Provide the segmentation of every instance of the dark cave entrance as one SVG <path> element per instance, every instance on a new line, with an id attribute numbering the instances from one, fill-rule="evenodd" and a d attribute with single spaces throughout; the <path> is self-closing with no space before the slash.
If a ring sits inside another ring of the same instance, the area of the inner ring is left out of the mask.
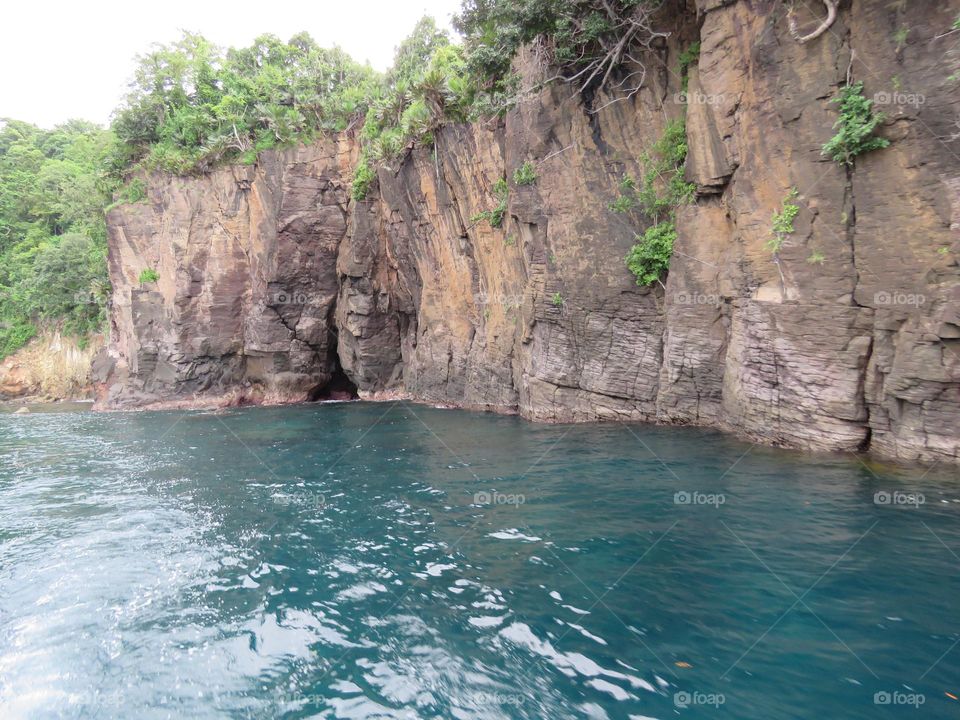
<path id="1" fill-rule="evenodd" d="M 330 380 L 325 384 L 316 386 L 310 390 L 307 400 L 311 402 L 334 400 L 351 400 L 358 399 L 358 388 L 349 378 L 341 367 L 338 357 L 334 353 L 333 360 L 333 368 Z"/>

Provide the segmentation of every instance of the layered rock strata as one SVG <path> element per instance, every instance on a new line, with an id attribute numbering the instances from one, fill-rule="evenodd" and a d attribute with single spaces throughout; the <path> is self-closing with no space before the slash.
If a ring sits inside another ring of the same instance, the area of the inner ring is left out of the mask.
<path id="1" fill-rule="evenodd" d="M 114 287 L 110 357 L 102 366 L 101 407 L 125 407 L 172 403 L 273 402 L 309 399 L 353 385 L 365 396 L 395 397 L 520 414 L 541 421 L 623 420 L 697 424 L 726 428 L 763 443 L 820 450 L 870 450 L 889 459 L 956 462 L 960 455 L 960 95 L 943 59 L 956 50 L 941 34 L 957 15 L 942 3 L 879 4 L 860 0 L 841 4 L 837 21 L 814 42 L 793 41 L 781 2 L 701 0 L 673 8 L 670 37 L 647 65 L 644 88 L 631 97 L 581 94 L 557 83 L 524 97 L 501 123 L 444 126 L 431 147 L 412 147 L 386 168 L 365 201 L 351 201 L 349 189 L 359 141 L 343 135 L 301 149 L 264 153 L 254 167 L 229 167 L 198 178 L 150 176 L 148 201 L 109 212 L 110 269 Z M 678 238 L 665 286 L 637 287 L 623 260 L 645 220 L 609 210 L 623 175 L 641 172 L 640 156 L 659 138 L 667 121 L 686 115 L 689 178 L 697 186 L 696 202 L 677 211 Z M 882 105 L 889 148 L 864 155 L 847 169 L 820 154 L 838 114 L 832 101 L 850 71 Z M 492 186 L 529 160 L 537 167 L 534 184 L 510 187 L 504 223 L 496 229 L 477 216 L 497 203 Z M 772 216 L 794 188 L 800 212 L 777 258 L 771 254 Z M 696 40 L 702 48 L 683 89 L 676 57 Z M 520 57 L 527 87 L 543 75 L 531 59 Z M 139 272 L 150 266 L 160 274 L 157 283 L 138 283 Z M 911 36 L 899 46 L 893 30 L 909 26 Z M 798 26 L 818 24 L 798 11 Z"/>

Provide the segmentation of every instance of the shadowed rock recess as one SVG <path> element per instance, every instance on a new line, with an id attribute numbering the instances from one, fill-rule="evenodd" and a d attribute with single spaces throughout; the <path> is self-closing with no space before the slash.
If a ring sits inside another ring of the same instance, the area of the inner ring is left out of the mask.
<path id="1" fill-rule="evenodd" d="M 809 44 L 794 42 L 780 3 L 701 0 L 675 12 L 670 38 L 650 61 L 644 89 L 628 100 L 600 94 L 585 98 L 556 83 L 524 98 L 500 123 L 446 126 L 436 133 L 435 147 L 409 147 L 403 158 L 382 169 L 366 201 L 349 199 L 360 140 L 347 134 L 297 149 L 262 154 L 256 166 L 228 167 L 197 178 L 151 175 L 147 202 L 117 207 L 109 213 L 110 270 L 114 290 L 109 355 L 100 359 L 100 408 L 292 401 L 359 392 L 361 396 L 394 397 L 519 414 L 539 421 L 652 421 L 717 426 L 769 444 L 823 450 L 870 450 L 882 457 L 929 462 L 960 459 L 960 139 L 960 96 L 943 60 L 948 46 L 934 41 L 896 47 L 895 28 L 909 25 L 915 37 L 934 37 L 954 20 L 945 3 L 845 2 L 831 29 Z M 677 212 L 678 239 L 665 286 L 638 287 L 623 260 L 640 229 L 636 219 L 609 210 L 624 173 L 639 174 L 639 158 L 660 136 L 667 121 L 685 114 L 688 145 L 687 178 L 698 186 L 696 201 Z M 883 107 L 889 148 L 862 155 L 850 171 L 820 154 L 838 114 L 831 102 L 844 81 L 854 51 L 853 77 L 864 80 L 868 96 L 888 88 L 892 77 L 924 102 Z M 537 165 L 536 183 L 511 187 L 503 227 L 470 219 L 498 203 L 491 188 L 529 159 Z M 770 253 L 771 219 L 792 187 L 799 191 L 800 214 L 775 263 Z M 678 53 L 699 39 L 700 62 L 691 66 L 686 104 L 679 99 Z M 520 57 L 527 87 L 538 79 L 533 63 Z M 137 276 L 146 267 L 157 269 L 159 281 L 140 285 Z"/>

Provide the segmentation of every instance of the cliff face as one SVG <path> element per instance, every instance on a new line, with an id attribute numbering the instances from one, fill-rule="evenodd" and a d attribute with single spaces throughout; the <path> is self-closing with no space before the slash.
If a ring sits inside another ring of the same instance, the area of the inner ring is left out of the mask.
<path id="1" fill-rule="evenodd" d="M 198 179 L 152 177 L 148 203 L 120 207 L 109 214 L 110 268 L 114 286 L 110 359 L 101 364 L 101 406 L 301 400 L 354 384 L 361 393 L 512 412 L 537 420 L 644 420 L 719 426 L 766 443 L 814 449 L 871 449 L 884 457 L 927 461 L 960 459 L 960 131 L 960 95 L 945 63 L 951 38 L 932 39 L 949 28 L 960 9 L 940 3 L 845 3 L 831 30 L 807 45 L 791 40 L 780 2 L 702 0 L 681 10 L 659 60 L 648 63 L 645 87 L 631 99 L 574 96 L 570 87 L 554 85 L 525 98 L 499 125 L 450 125 L 437 133 L 435 148 L 416 148 L 378 176 L 378 185 L 363 203 L 347 199 L 358 146 L 349 136 L 264 156 L 255 168 L 227 168 Z M 677 213 L 678 238 L 665 287 L 637 287 L 623 260 L 642 225 L 609 209 L 623 173 L 639 174 L 639 157 L 660 135 L 667 120 L 687 114 L 688 178 L 697 184 L 697 201 Z M 897 102 L 883 106 L 889 148 L 861 156 L 851 172 L 820 155 L 837 117 L 834 98 L 850 67 L 870 95 L 884 91 Z M 492 186 L 529 159 L 538 166 L 535 184 L 511 187 L 502 228 L 470 219 L 495 205 Z M 775 263 L 768 246 L 772 217 L 792 188 L 799 190 L 799 216 Z M 678 51 L 699 38 L 702 48 L 684 99 L 676 72 Z M 145 267 L 156 267 L 161 280 L 141 286 L 136 278 Z M 533 61 L 520 59 L 528 84 L 537 78 Z M 911 28 L 905 45 L 893 36 L 900 27 Z M 815 16 L 798 14 L 800 24 L 816 25 Z"/>
<path id="2" fill-rule="evenodd" d="M 334 141 L 264 157 L 258 167 L 231 167 L 201 178 L 151 178 L 150 202 L 124 206 L 108 213 L 110 275 L 114 290 L 111 315 L 112 365 L 99 370 L 109 374 L 101 402 L 107 405 L 125 406 L 187 399 L 238 400 L 245 396 L 264 401 L 299 400 L 317 395 L 330 383 L 336 369 L 334 310 L 339 289 L 336 261 L 348 225 L 347 188 L 341 178 L 348 177 L 356 158 L 353 146 Z M 155 268 L 160 276 L 156 283 L 139 284 L 138 277 L 144 268 Z"/>

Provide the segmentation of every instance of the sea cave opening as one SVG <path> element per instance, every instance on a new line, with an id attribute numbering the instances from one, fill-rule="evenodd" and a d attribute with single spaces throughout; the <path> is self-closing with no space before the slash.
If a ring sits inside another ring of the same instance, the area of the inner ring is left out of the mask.
<path id="1" fill-rule="evenodd" d="M 334 365 L 330 379 L 327 383 L 318 385 L 311 389 L 308 395 L 308 401 L 313 402 L 335 400 L 354 400 L 359 398 L 358 389 L 343 370 L 338 358 L 334 355 Z"/>

